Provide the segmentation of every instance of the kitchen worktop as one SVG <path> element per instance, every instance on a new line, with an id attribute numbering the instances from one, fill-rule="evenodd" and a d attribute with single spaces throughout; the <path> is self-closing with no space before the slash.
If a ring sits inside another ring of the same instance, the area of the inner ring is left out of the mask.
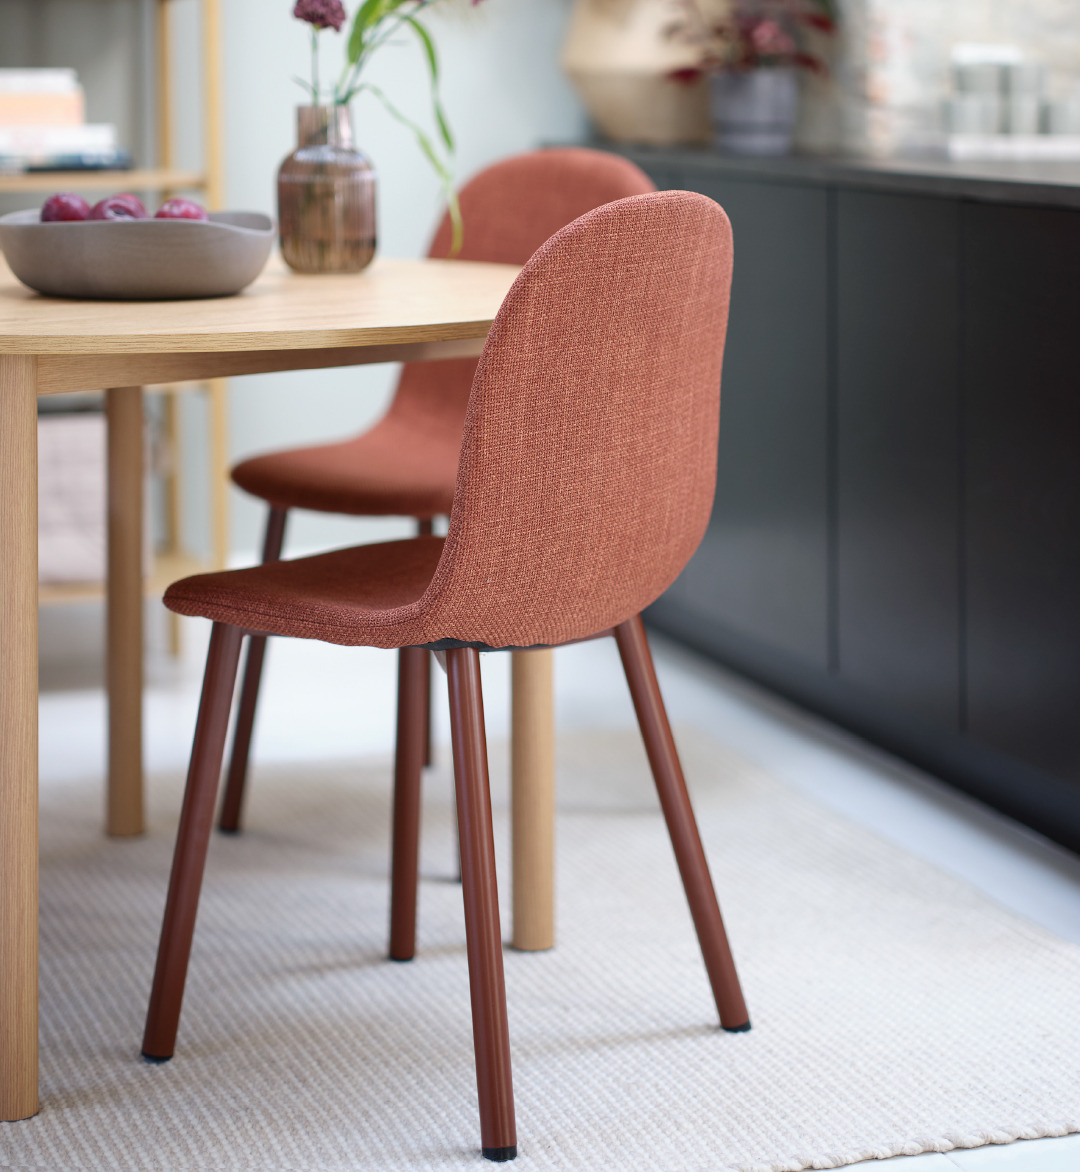
<path id="1" fill-rule="evenodd" d="M 851 156 L 796 155 L 772 158 L 758 158 L 724 155 L 711 148 L 676 147 L 656 148 L 621 144 L 614 148 L 650 171 L 660 167 L 702 169 L 734 179 L 740 177 L 766 179 L 774 183 L 826 184 L 837 187 L 973 199 L 987 202 L 1080 208 L 1080 162 L 1042 161 L 958 161 L 940 157 L 902 158 L 875 158 Z"/>

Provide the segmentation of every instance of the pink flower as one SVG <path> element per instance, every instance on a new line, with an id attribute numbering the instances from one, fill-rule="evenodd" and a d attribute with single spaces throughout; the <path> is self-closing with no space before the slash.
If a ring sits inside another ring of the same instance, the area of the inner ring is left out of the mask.
<path id="1" fill-rule="evenodd" d="M 689 67 L 670 71 L 667 75 L 668 79 L 679 84 L 688 85 L 692 85 L 699 81 L 703 75 L 703 69 L 694 67 Z"/>
<path id="2" fill-rule="evenodd" d="M 776 21 L 766 19 L 755 22 L 749 31 L 749 38 L 755 52 L 762 57 L 786 57 L 794 53 L 796 48 L 794 41 L 790 35 L 784 31 Z"/>
<path id="3" fill-rule="evenodd" d="M 340 31 L 346 19 L 346 12 L 340 0 L 297 0 L 293 12 L 293 16 L 312 25 L 317 29 L 332 28 L 336 31 Z"/>

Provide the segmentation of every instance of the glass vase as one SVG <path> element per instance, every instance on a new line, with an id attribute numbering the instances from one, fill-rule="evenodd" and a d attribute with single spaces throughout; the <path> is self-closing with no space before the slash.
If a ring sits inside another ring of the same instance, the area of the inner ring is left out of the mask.
<path id="1" fill-rule="evenodd" d="M 288 266 L 300 273 L 358 272 L 366 267 L 374 257 L 376 246 L 375 172 L 369 160 L 353 146 L 352 127 L 347 106 L 310 106 L 297 108 L 297 149 L 284 160 L 278 171 L 278 211 L 281 253 Z"/>

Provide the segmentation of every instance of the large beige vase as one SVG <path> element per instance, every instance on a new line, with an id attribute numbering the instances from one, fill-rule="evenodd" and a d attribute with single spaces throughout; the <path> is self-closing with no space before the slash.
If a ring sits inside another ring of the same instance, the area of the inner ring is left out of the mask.
<path id="1" fill-rule="evenodd" d="M 706 84 L 701 78 L 689 83 L 671 79 L 670 73 L 694 65 L 694 50 L 664 34 L 678 13 L 674 0 L 576 0 L 563 51 L 562 65 L 580 95 L 597 129 L 612 140 L 660 145 L 709 142 L 711 137 Z"/>

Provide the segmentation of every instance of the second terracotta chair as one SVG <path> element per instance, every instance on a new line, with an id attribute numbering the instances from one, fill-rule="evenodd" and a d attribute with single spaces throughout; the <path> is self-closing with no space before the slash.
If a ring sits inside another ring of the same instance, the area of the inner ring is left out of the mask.
<path id="1" fill-rule="evenodd" d="M 389 410 L 377 425 L 360 435 L 341 442 L 271 453 L 241 462 L 232 472 L 236 485 L 270 504 L 262 557 L 264 563 L 280 558 L 288 510 L 295 509 L 359 516 L 415 516 L 420 535 L 431 534 L 433 517 L 449 515 L 453 500 L 463 422 L 477 359 L 406 363 Z M 461 260 L 523 265 L 542 243 L 567 223 L 605 203 L 655 190 L 653 182 L 637 166 L 615 155 L 581 148 L 538 151 L 506 159 L 483 170 L 465 185 L 459 196 L 466 229 Z M 220 822 L 222 831 L 239 831 L 250 748 L 267 637 L 251 635 Z M 444 217 L 428 253 L 433 258 L 446 258 L 450 248 L 450 217 Z M 414 688 L 413 703 L 425 703 L 429 687 L 429 660 L 424 657 Z"/>

